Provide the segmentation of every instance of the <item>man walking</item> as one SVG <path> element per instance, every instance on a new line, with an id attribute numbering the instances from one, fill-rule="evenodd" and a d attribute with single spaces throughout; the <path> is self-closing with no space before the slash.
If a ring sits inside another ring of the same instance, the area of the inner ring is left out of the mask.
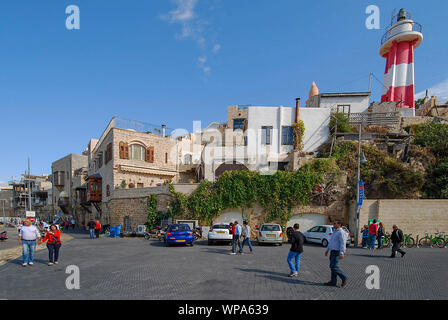
<path id="1" fill-rule="evenodd" d="M 341 278 L 342 282 L 341 286 L 344 287 L 347 282 L 347 277 L 342 271 L 339 267 L 339 261 L 344 258 L 344 256 L 346 249 L 346 244 L 347 236 L 346 232 L 342 228 L 342 221 L 335 221 L 333 225 L 334 227 L 333 235 L 332 236 L 325 252 L 325 256 L 328 256 L 328 252 L 330 252 L 330 261 L 331 277 L 331 281 L 323 284 L 330 286 L 337 286 L 337 279 L 338 275 Z"/>
<path id="2" fill-rule="evenodd" d="M 236 246 L 238 243 L 239 251 L 240 252 L 242 252 L 240 237 L 242 232 L 242 228 L 238 223 L 238 221 L 235 221 L 234 224 L 234 230 L 232 242 L 232 252 L 229 254 L 235 255 L 236 253 Z"/>
<path id="3" fill-rule="evenodd" d="M 242 239 L 243 239 L 240 250 L 240 254 L 243 254 L 243 249 L 245 244 L 247 243 L 249 246 L 250 251 L 249 254 L 253 254 L 253 248 L 251 244 L 250 238 L 251 232 L 250 226 L 249 226 L 247 221 L 243 221 L 242 234 Z"/>
<path id="4" fill-rule="evenodd" d="M 299 224 L 295 223 L 294 226 L 294 231 L 292 232 L 290 237 L 291 241 L 291 247 L 287 258 L 287 262 L 290 268 L 291 274 L 290 272 L 290 277 L 294 277 L 299 274 L 300 266 L 300 259 L 303 252 L 303 245 L 305 241 L 304 235 L 299 231 Z"/>
<path id="5" fill-rule="evenodd" d="M 71 222 L 72 230 L 76 229 L 75 228 L 76 222 L 72 216 Z"/>
<path id="6" fill-rule="evenodd" d="M 393 231 L 391 235 L 392 247 L 392 253 L 390 257 L 391 258 L 395 258 L 396 252 L 398 251 L 401 255 L 402 259 L 406 253 L 402 250 L 400 248 L 401 243 L 405 240 L 404 239 L 402 231 L 399 229 L 398 229 L 397 225 L 393 225 Z"/>
<path id="7" fill-rule="evenodd" d="M 369 227 L 369 250 L 373 250 L 375 249 L 376 237 L 378 229 L 375 218 L 372 223 Z"/>
<path id="8" fill-rule="evenodd" d="M 95 235 L 95 229 L 96 225 L 95 221 L 91 218 L 87 225 L 87 227 L 90 233 L 90 239 L 94 239 Z"/>
<path id="9" fill-rule="evenodd" d="M 32 266 L 34 263 L 34 255 L 36 244 L 36 239 L 38 240 L 38 244 L 40 244 L 41 235 L 36 227 L 32 225 L 30 220 L 24 220 L 24 224 L 20 230 L 19 235 L 19 245 L 22 245 L 23 268 L 28 265 Z"/>

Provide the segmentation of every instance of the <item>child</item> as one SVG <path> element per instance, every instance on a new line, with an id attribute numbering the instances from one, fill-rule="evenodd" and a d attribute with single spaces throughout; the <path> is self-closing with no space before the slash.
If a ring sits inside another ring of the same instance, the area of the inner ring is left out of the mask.
<path id="1" fill-rule="evenodd" d="M 369 234 L 369 229 L 367 225 L 364 225 L 362 229 L 361 228 L 362 240 L 362 248 L 367 248 L 367 241 Z"/>

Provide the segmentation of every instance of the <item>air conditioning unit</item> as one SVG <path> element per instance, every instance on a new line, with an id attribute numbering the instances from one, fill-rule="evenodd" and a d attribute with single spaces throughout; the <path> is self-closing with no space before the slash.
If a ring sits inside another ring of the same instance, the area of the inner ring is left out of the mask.
<path id="1" fill-rule="evenodd" d="M 136 233 L 139 235 L 144 235 L 146 231 L 146 226 L 144 225 L 139 225 L 138 224 Z"/>

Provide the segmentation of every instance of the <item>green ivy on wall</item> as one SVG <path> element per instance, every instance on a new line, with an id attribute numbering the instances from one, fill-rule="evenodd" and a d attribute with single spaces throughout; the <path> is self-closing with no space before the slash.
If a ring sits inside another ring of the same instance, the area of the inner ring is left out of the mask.
<path id="1" fill-rule="evenodd" d="M 303 143 L 304 136 L 305 132 L 305 126 L 303 121 L 301 120 L 298 121 L 300 122 L 292 124 L 294 136 L 294 149 L 297 150 L 302 150 L 304 146 Z"/>
<path id="2" fill-rule="evenodd" d="M 146 225 L 148 233 L 150 231 L 156 227 L 158 222 L 159 216 L 156 210 L 157 208 L 157 199 L 155 195 L 149 195 L 147 199 L 147 221 L 145 225 Z"/>
<path id="3" fill-rule="evenodd" d="M 266 222 L 278 220 L 284 225 L 291 217 L 292 209 L 299 205 L 308 205 L 312 188 L 319 183 L 323 182 L 329 174 L 338 172 L 338 168 L 332 159 L 316 159 L 296 171 L 279 171 L 271 175 L 264 175 L 254 171 L 238 170 L 224 172 L 215 183 L 207 181 L 202 181 L 198 188 L 189 196 L 175 191 L 171 184 L 170 189 L 174 199 L 170 203 L 175 215 L 180 217 L 199 220 L 204 223 L 211 224 L 213 219 L 220 215 L 224 209 L 237 208 L 249 208 L 258 203 L 266 210 Z"/>

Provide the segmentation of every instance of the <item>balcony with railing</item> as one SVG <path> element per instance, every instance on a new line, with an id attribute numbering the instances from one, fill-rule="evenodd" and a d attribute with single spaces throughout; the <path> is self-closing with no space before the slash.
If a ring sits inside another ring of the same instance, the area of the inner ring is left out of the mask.
<path id="1" fill-rule="evenodd" d="M 349 123 L 352 125 L 375 125 L 379 126 L 386 125 L 394 125 L 398 123 L 400 119 L 400 112 L 396 111 L 392 112 L 388 112 L 376 113 L 371 112 L 361 113 L 350 113 L 349 118 Z"/>

